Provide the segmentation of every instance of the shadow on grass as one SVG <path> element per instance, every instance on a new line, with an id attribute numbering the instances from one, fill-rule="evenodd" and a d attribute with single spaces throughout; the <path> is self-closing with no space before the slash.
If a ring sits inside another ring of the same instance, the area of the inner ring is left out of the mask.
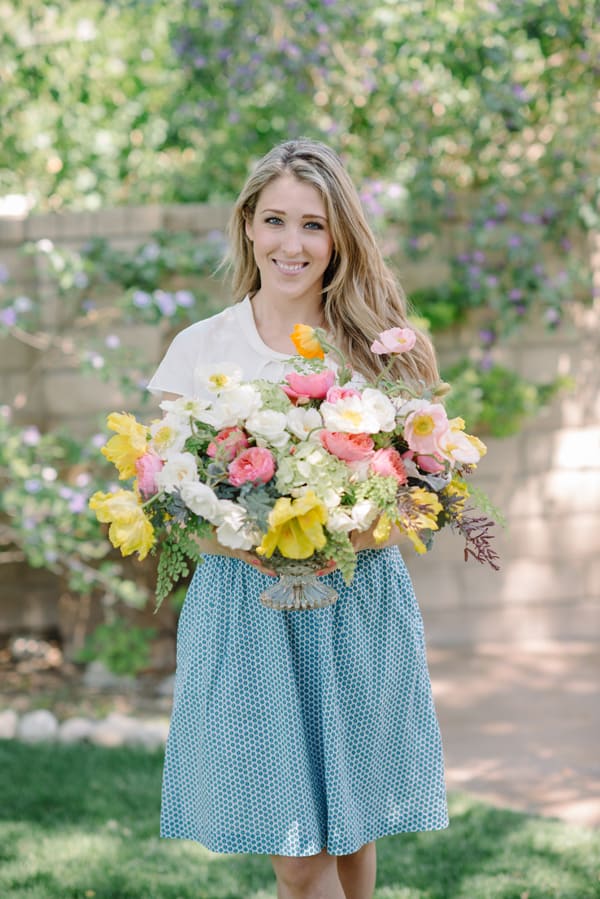
<path id="1" fill-rule="evenodd" d="M 107 750 L 92 746 L 32 746 L 10 742 L 0 744 L 0 784 L 3 800 L 0 806 L 0 894 L 22 899 L 201 899 L 267 899 L 276 895 L 271 863 L 267 855 L 216 855 L 195 843 L 157 838 L 163 753 L 126 749 Z M 377 899 L 518 899 L 525 893 L 529 899 L 585 899 L 599 896 L 597 874 L 600 863 L 600 834 L 554 822 L 490 807 L 461 795 L 451 798 L 451 828 L 441 832 L 397 835 L 378 840 Z"/>

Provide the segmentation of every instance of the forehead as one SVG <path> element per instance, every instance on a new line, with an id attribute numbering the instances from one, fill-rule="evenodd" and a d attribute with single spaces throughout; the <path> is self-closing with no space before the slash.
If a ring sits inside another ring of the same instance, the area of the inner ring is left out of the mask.
<path id="1" fill-rule="evenodd" d="M 319 190 L 309 183 L 300 180 L 290 174 L 284 174 L 269 182 L 260 192 L 257 203 L 257 210 L 274 209 L 302 215 L 311 214 L 326 217 L 327 213 L 324 200 Z"/>

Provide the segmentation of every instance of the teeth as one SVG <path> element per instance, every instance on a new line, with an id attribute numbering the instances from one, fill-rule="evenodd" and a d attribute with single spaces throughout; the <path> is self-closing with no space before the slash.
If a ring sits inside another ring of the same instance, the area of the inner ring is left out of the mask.
<path id="1" fill-rule="evenodd" d="M 305 263 L 287 264 L 282 262 L 278 260 L 275 260 L 276 265 L 284 271 L 292 273 L 299 271 L 304 267 Z"/>

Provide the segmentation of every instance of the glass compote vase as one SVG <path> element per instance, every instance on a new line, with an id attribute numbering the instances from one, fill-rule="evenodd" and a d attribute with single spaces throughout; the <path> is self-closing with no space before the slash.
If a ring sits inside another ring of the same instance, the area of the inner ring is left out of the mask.
<path id="1" fill-rule="evenodd" d="M 318 553 L 305 560 L 288 559 L 277 552 L 269 559 L 265 559 L 265 565 L 277 572 L 280 578 L 260 595 L 261 603 L 271 609 L 291 611 L 323 608 L 333 604 L 338 598 L 338 592 L 317 576 L 316 572 L 326 567 L 328 559 Z"/>

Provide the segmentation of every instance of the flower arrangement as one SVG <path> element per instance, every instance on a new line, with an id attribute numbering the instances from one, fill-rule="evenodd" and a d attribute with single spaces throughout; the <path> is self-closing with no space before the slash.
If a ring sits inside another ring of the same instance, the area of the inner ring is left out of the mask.
<path id="1" fill-rule="evenodd" d="M 292 584 L 284 584 L 283 598 L 264 597 L 266 604 L 288 609 L 327 604 L 335 599 L 335 591 L 319 586 L 314 574 L 329 559 L 338 566 L 347 584 L 352 580 L 357 558 L 350 535 L 372 529 L 375 542 L 385 544 L 395 525 L 419 554 L 429 550 L 435 533 L 447 525 L 466 538 L 465 553 L 497 569 L 497 555 L 490 544 L 492 520 L 466 507 L 471 492 L 466 480 L 487 449 L 479 439 L 465 432 L 462 418 L 449 419 L 440 400 L 450 387 L 444 383 L 419 390 L 389 376 L 397 354 L 411 352 L 416 336 L 410 328 L 393 328 L 380 334 L 370 348 L 389 360 L 374 384 L 351 372 L 342 354 L 327 341 L 324 331 L 297 324 L 291 336 L 300 356 L 293 359 L 295 367 L 280 384 L 259 380 L 243 383 L 240 370 L 229 364 L 199 372 L 204 396 L 162 401 L 164 417 L 146 426 L 127 413 L 110 413 L 107 426 L 116 433 L 101 451 L 118 469 L 120 480 L 134 479 L 131 488 L 92 495 L 90 505 L 100 521 L 110 523 L 108 537 L 124 556 L 136 552 L 140 560 L 159 549 L 157 605 L 202 556 L 197 539 L 213 534 L 223 547 L 253 551 Z M 475 499 L 487 512 L 492 506 L 478 494 Z"/>

